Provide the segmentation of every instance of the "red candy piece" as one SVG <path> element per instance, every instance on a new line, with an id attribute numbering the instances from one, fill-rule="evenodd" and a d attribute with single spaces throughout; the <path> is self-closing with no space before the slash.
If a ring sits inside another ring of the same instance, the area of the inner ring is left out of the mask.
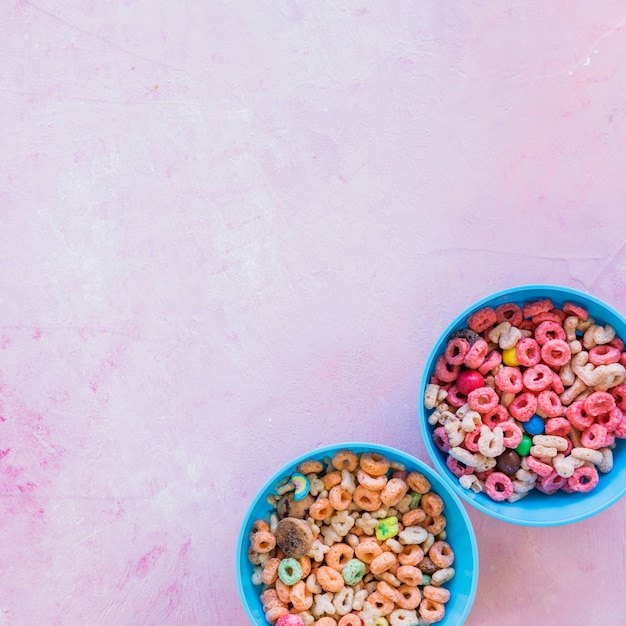
<path id="1" fill-rule="evenodd" d="M 474 370 L 465 370 L 460 372 L 456 380 L 456 387 L 460 393 L 467 396 L 472 391 L 480 387 L 484 386 L 484 378 L 480 373 Z"/>

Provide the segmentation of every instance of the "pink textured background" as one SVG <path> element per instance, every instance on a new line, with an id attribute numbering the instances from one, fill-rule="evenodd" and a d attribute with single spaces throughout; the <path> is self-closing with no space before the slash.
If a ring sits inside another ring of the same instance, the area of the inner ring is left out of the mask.
<path id="1" fill-rule="evenodd" d="M 453 316 L 482 295 L 519 283 L 554 282 L 588 291 L 626 312 L 626 6 L 620 1 L 338 1 L 6 0 L 0 4 L 0 211 L 0 293 L 3 301 L 0 334 L 0 623 L 11 625 L 245 625 L 235 587 L 233 554 L 239 523 L 255 491 L 282 463 L 316 445 L 359 439 L 391 445 L 426 458 L 416 425 L 417 383 L 430 346 Z M 479 589 L 467 626 L 612 625 L 626 622 L 626 501 L 589 521 L 548 530 L 509 526 L 471 511 L 482 560 Z"/>

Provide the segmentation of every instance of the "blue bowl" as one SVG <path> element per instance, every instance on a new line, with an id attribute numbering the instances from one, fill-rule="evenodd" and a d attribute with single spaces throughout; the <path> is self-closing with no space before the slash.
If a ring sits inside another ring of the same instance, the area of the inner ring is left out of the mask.
<path id="1" fill-rule="evenodd" d="M 418 471 L 424 474 L 432 484 L 432 490 L 442 497 L 445 507 L 447 540 L 455 552 L 455 575 L 445 586 L 452 594 L 446 606 L 446 616 L 438 624 L 451 626 L 463 623 L 469 613 L 475 597 L 478 580 L 478 555 L 476 539 L 471 522 L 462 504 L 456 496 L 448 481 L 444 481 L 428 466 L 419 460 L 397 449 L 368 443 L 345 443 L 323 447 L 298 457 L 277 471 L 264 485 L 248 508 L 239 533 L 236 556 L 236 577 L 240 598 L 250 623 L 258 626 L 267 625 L 260 600 L 261 587 L 252 584 L 251 579 L 253 568 L 247 557 L 249 546 L 248 536 L 255 521 L 260 518 L 268 520 L 272 509 L 265 499 L 273 493 L 275 485 L 281 478 L 290 476 L 301 462 L 308 459 L 321 460 L 325 457 L 332 457 L 338 450 L 349 449 L 357 453 L 370 451 L 382 454 L 391 461 L 400 462 L 410 471 Z"/>
<path id="2" fill-rule="evenodd" d="M 431 434 L 433 429 L 426 421 L 432 412 L 424 408 L 424 392 L 434 370 L 437 357 L 445 351 L 449 335 L 454 331 L 465 327 L 469 315 L 486 306 L 496 307 L 505 303 L 512 302 L 521 305 L 529 301 L 550 298 L 557 308 L 568 301 L 583 306 L 599 325 L 609 324 L 615 328 L 617 335 L 626 341 L 626 320 L 619 312 L 597 298 L 570 288 L 548 285 L 527 285 L 503 290 L 482 299 L 464 311 L 451 322 L 432 349 L 426 362 L 420 386 L 418 413 L 423 440 L 432 461 L 448 486 L 466 502 L 484 513 L 500 520 L 515 524 L 529 526 L 556 526 L 572 523 L 592 517 L 618 501 L 626 494 L 626 441 L 618 440 L 614 452 L 614 467 L 609 473 L 601 474 L 598 485 L 588 493 L 567 493 L 560 491 L 552 495 L 546 495 L 535 489 L 525 497 L 514 503 L 494 501 L 485 494 L 463 489 L 454 475 L 450 472 L 445 463 L 447 456 L 435 446 Z"/>

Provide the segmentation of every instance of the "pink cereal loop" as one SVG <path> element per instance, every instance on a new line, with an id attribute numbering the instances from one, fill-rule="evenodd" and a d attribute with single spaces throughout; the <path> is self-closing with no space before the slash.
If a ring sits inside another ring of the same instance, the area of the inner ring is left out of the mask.
<path id="1" fill-rule="evenodd" d="M 550 311 L 553 307 L 553 304 L 551 300 L 546 298 L 537 301 L 529 302 L 523 305 L 522 311 L 525 318 L 531 318 L 538 314 Z"/>
<path id="2" fill-rule="evenodd" d="M 568 479 L 561 476 L 555 471 L 553 470 L 549 476 L 541 477 L 537 480 L 536 487 L 545 494 L 550 495 L 555 493 L 568 483 Z"/>
<path id="3" fill-rule="evenodd" d="M 488 426 L 491 430 L 505 422 L 509 419 L 509 413 L 507 409 L 502 404 L 498 404 L 493 411 L 487 413 L 482 416 L 482 423 Z"/>
<path id="4" fill-rule="evenodd" d="M 556 309 L 552 309 L 551 311 L 540 313 L 532 317 L 532 321 L 537 325 L 547 321 L 556 323 L 561 325 L 565 317 L 564 313 Z"/>
<path id="5" fill-rule="evenodd" d="M 558 395 L 553 390 L 544 390 L 538 394 L 538 407 L 544 412 L 547 417 L 558 417 L 564 415 L 564 408 Z"/>
<path id="6" fill-rule="evenodd" d="M 563 382 L 560 377 L 558 373 L 553 371 L 552 374 L 552 388 L 555 393 L 559 395 L 564 392 L 565 388 Z"/>
<path id="7" fill-rule="evenodd" d="M 468 321 L 468 327 L 475 332 L 480 334 L 492 326 L 496 324 L 496 312 L 490 307 L 483 307 L 469 316 Z"/>
<path id="8" fill-rule="evenodd" d="M 600 415 L 596 417 L 596 423 L 602 425 L 607 431 L 607 433 L 613 433 L 620 425 L 622 421 L 623 417 L 623 412 L 616 406 L 610 411 L 606 413 Z M 608 444 L 605 440 L 605 445 L 609 445 Z"/>
<path id="9" fill-rule="evenodd" d="M 608 392 L 615 398 L 616 404 L 622 411 L 626 410 L 626 383 L 622 383 L 612 388 Z"/>
<path id="10" fill-rule="evenodd" d="M 460 372 L 460 365 L 452 365 L 446 360 L 445 355 L 440 355 L 437 359 L 435 367 L 435 374 L 441 381 L 448 382 L 453 382 L 457 377 Z"/>
<path id="11" fill-rule="evenodd" d="M 569 362 L 571 357 L 571 350 L 569 344 L 565 341 L 561 339 L 553 339 L 546 342 L 541 348 L 541 357 L 547 365 L 559 367 Z"/>
<path id="12" fill-rule="evenodd" d="M 565 340 L 566 338 L 566 334 L 562 326 L 558 323 L 550 321 L 544 321 L 537 326 L 534 332 L 534 337 L 538 344 L 542 346 L 547 342 L 554 339 Z"/>
<path id="13" fill-rule="evenodd" d="M 621 352 L 623 352 L 626 346 L 625 345 L 623 340 L 616 336 L 610 341 L 608 345 L 609 345 L 616 348 Z"/>
<path id="14" fill-rule="evenodd" d="M 470 369 L 478 369 L 483 364 L 489 348 L 488 343 L 483 339 L 478 339 L 470 348 L 464 360 L 464 365 Z"/>
<path id="15" fill-rule="evenodd" d="M 451 447 L 449 441 L 448 436 L 443 426 L 436 427 L 433 432 L 432 437 L 434 443 L 438 449 L 445 453 L 449 451 Z"/>
<path id="16" fill-rule="evenodd" d="M 484 485 L 485 491 L 489 497 L 496 501 L 504 501 L 513 494 L 513 485 L 511 479 L 505 474 L 494 470 L 487 478 Z"/>
<path id="17" fill-rule="evenodd" d="M 523 381 L 524 385 L 528 390 L 538 392 L 548 388 L 552 383 L 552 370 L 547 366 L 543 364 L 539 364 L 528 368 L 523 375 Z"/>
<path id="18" fill-rule="evenodd" d="M 512 416 L 520 422 L 528 422 L 530 419 L 536 411 L 538 404 L 537 396 L 530 392 L 525 392 L 516 396 L 516 397 L 509 406 L 508 409 Z"/>
<path id="19" fill-rule="evenodd" d="M 622 418 L 619 425 L 616 428 L 611 434 L 618 438 L 622 439 L 626 438 L 626 413 L 622 413 Z"/>
<path id="20" fill-rule="evenodd" d="M 605 427 L 598 423 L 594 423 L 582 432 L 581 437 L 581 442 L 584 447 L 596 450 L 606 446 L 607 430 Z"/>
<path id="21" fill-rule="evenodd" d="M 483 362 L 478 369 L 479 373 L 486 375 L 490 371 L 499 365 L 502 361 L 502 353 L 498 350 L 493 350 L 488 353 Z"/>
<path id="22" fill-rule="evenodd" d="M 571 477 L 569 477 L 568 482 L 569 487 L 575 491 L 580 492 L 587 492 L 594 488 L 597 485 L 599 478 L 597 471 L 594 466 L 583 466 L 576 469 Z"/>
<path id="23" fill-rule="evenodd" d="M 596 417 L 604 413 L 610 412 L 616 405 L 616 401 L 613 395 L 605 391 L 595 391 L 588 396 L 584 401 L 584 410 L 590 415 Z"/>
<path id="24" fill-rule="evenodd" d="M 583 321 L 587 320 L 589 316 L 587 310 L 582 307 L 570 302 L 566 302 L 563 306 L 563 311 L 569 315 L 573 315 L 577 317 Z"/>
<path id="25" fill-rule="evenodd" d="M 464 444 L 467 449 L 472 452 L 479 452 L 478 444 L 478 440 L 481 434 L 480 429 L 475 427 L 474 431 L 469 432 L 465 435 Z"/>
<path id="26" fill-rule="evenodd" d="M 594 365 L 606 365 L 619 362 L 622 354 L 618 348 L 605 344 L 594 346 L 589 351 L 589 361 Z"/>
<path id="27" fill-rule="evenodd" d="M 503 322 L 508 322 L 513 326 L 518 326 L 523 320 L 523 314 L 521 309 L 516 303 L 506 303 L 496 307 L 495 311 L 496 317 L 496 323 L 499 324 Z"/>
<path id="28" fill-rule="evenodd" d="M 568 419 L 561 417 L 554 417 L 546 420 L 545 425 L 545 434 L 550 435 L 565 437 L 568 435 L 571 430 L 571 425 Z"/>
<path id="29" fill-rule="evenodd" d="M 450 365 L 461 365 L 470 348 L 470 342 L 461 337 L 456 337 L 450 340 L 449 339 L 445 352 L 445 358 Z"/>
<path id="30" fill-rule="evenodd" d="M 446 402 L 457 408 L 459 408 L 467 403 L 467 398 L 465 394 L 461 394 L 458 389 L 456 385 L 452 385 L 447 391 Z"/>
<path id="31" fill-rule="evenodd" d="M 517 393 L 521 391 L 523 387 L 523 382 L 522 375 L 519 369 L 515 367 L 503 366 L 498 372 L 495 377 L 496 384 L 501 391 L 507 393 Z"/>
<path id="32" fill-rule="evenodd" d="M 473 467 L 466 466 L 453 457 L 449 455 L 446 460 L 446 466 L 455 477 L 459 478 L 464 475 L 468 475 L 473 473 Z"/>
<path id="33" fill-rule="evenodd" d="M 489 413 L 495 409 L 499 402 L 499 398 L 496 392 L 492 389 L 488 387 L 481 387 L 471 391 L 468 395 L 468 403 L 471 409 L 483 414 Z"/>
<path id="34" fill-rule="evenodd" d="M 586 412 L 583 401 L 576 401 L 570 404 L 566 410 L 566 416 L 571 425 L 577 430 L 582 431 L 591 426 L 594 422 L 594 418 Z"/>
<path id="35" fill-rule="evenodd" d="M 522 440 L 523 434 L 521 429 L 512 421 L 501 422 L 499 426 L 503 432 L 504 435 L 503 440 L 503 445 L 507 448 L 514 448 L 518 446 Z"/>
<path id="36" fill-rule="evenodd" d="M 516 356 L 519 364 L 525 367 L 531 367 L 537 365 L 541 359 L 541 354 L 539 345 L 536 340 L 530 337 L 527 337 L 519 341 L 516 347 Z"/>
<path id="37" fill-rule="evenodd" d="M 534 456 L 530 455 L 526 459 L 529 468 L 533 471 L 540 476 L 545 477 L 549 476 L 552 473 L 553 469 L 551 466 L 537 459 Z"/>

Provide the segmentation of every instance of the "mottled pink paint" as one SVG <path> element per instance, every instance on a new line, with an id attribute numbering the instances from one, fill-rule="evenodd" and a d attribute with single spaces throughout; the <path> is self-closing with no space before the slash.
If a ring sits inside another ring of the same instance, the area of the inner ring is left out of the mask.
<path id="1" fill-rule="evenodd" d="M 417 384 L 430 346 L 456 313 L 489 292 L 519 283 L 556 282 L 589 291 L 626 312 L 626 213 L 622 210 L 626 189 L 626 11 L 622 3 L 467 1 L 309 3 L 298 0 L 257 3 L 136 1 L 72 2 L 43 0 L 4 2 L 0 7 L 2 156 L 0 160 L 0 274 L 2 302 L 0 337 L 0 563 L 0 623 L 109 626 L 246 624 L 236 594 L 233 555 L 239 524 L 254 493 L 282 463 L 315 446 L 358 438 L 390 444 L 426 459 L 416 426 Z M 478 595 L 466 625 L 621 624 L 626 616 L 626 503 L 621 502 L 593 519 L 560 529 L 512 528 L 472 511 L 482 563 Z"/>

